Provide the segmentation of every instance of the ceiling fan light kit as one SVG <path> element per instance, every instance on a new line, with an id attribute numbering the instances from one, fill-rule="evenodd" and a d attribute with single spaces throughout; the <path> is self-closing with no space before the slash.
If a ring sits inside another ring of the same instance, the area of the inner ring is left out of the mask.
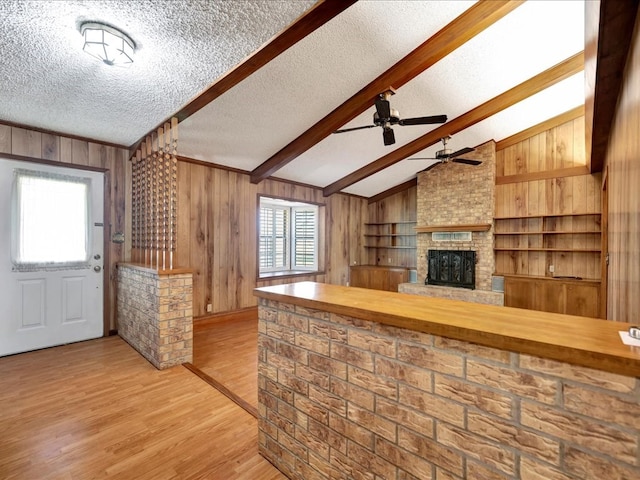
<path id="1" fill-rule="evenodd" d="M 80 31 L 84 39 L 83 51 L 92 56 L 99 59 L 105 64 L 112 66 L 130 66 L 133 62 L 133 58 L 136 46 L 132 39 L 123 32 L 116 28 L 99 22 L 86 22 L 80 25 Z"/>
<path id="2" fill-rule="evenodd" d="M 418 117 L 401 119 L 398 111 L 390 106 L 390 97 L 395 94 L 395 90 L 391 86 L 387 90 L 379 95 L 375 102 L 376 111 L 373 116 L 373 125 L 368 125 L 337 130 L 332 133 L 342 133 L 371 128 L 378 126 L 383 127 L 383 141 L 385 146 L 393 145 L 395 142 L 395 137 L 392 125 L 408 126 L 413 125 L 421 125 L 445 123 L 447 120 L 447 115 L 441 115 Z"/>

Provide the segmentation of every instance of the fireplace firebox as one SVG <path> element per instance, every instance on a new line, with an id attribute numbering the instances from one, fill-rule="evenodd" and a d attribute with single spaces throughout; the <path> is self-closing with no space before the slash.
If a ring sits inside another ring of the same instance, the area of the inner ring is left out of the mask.
<path id="1" fill-rule="evenodd" d="M 438 250 L 428 250 L 427 258 L 428 273 L 424 284 L 475 289 L 475 275 L 476 251 Z"/>

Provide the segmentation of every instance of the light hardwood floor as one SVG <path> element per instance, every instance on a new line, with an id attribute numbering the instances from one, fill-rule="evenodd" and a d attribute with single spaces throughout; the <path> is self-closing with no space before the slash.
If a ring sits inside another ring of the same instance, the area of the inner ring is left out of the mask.
<path id="1" fill-rule="evenodd" d="M 221 384 L 257 411 L 258 402 L 257 397 L 257 361 L 258 325 L 257 310 L 254 313 L 243 318 L 221 321 L 201 326 L 194 325 L 194 344 L 193 365 L 205 374 Z"/>
<path id="2" fill-rule="evenodd" d="M 119 337 L 110 337 L 35 352 L 0 358 L 0 478 L 24 480 L 82 480 L 86 479 L 161 480 L 177 479 L 244 480 L 287 480 L 284 476 L 257 453 L 257 422 L 252 416 L 182 366 L 158 371 Z"/>

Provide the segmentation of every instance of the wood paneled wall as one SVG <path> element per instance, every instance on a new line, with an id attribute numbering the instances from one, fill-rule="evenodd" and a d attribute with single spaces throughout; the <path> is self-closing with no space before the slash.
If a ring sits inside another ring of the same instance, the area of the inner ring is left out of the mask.
<path id="1" fill-rule="evenodd" d="M 496 274 L 534 276 L 574 276 L 596 280 L 600 278 L 601 262 L 600 248 L 601 174 L 588 175 L 585 167 L 584 130 L 584 116 L 581 109 L 569 115 L 561 116 L 529 131 L 530 136 L 520 134 L 496 144 L 496 232 L 532 232 L 532 234 L 496 235 L 495 248 L 514 249 L 496 251 Z M 561 235 L 535 232 L 569 232 Z M 597 213 L 588 217 L 578 214 Z M 549 271 L 553 264 L 555 273 Z"/>
<path id="2" fill-rule="evenodd" d="M 223 169 L 182 160 L 178 162 L 178 246 L 176 254 L 176 265 L 194 268 L 194 287 L 193 310 L 194 317 L 207 315 L 206 306 L 211 303 L 214 314 L 258 305 L 252 289 L 261 286 L 307 280 L 345 285 L 348 280 L 348 266 L 354 262 L 362 263 L 364 252 L 361 241 L 363 227 L 367 219 L 367 201 L 363 198 L 341 194 L 324 197 L 321 189 L 273 180 L 266 180 L 258 184 L 250 183 L 248 174 Z M 259 195 L 263 195 L 309 202 L 324 205 L 322 218 L 324 274 L 282 279 L 257 280 L 257 208 Z"/>
<path id="3" fill-rule="evenodd" d="M 607 319 L 629 322 L 637 322 L 640 318 L 640 145 L 639 137 L 640 127 L 640 42 L 639 23 L 637 22 L 627 63 L 622 92 L 619 99 L 606 161 L 606 189 L 608 193 L 608 241 L 609 263 L 607 296 L 608 300 Z"/>
<path id="4" fill-rule="evenodd" d="M 530 136 L 526 131 L 496 144 L 496 177 L 547 171 L 551 171 L 586 165 L 584 139 L 585 133 L 583 109 L 577 109 L 540 125 L 541 126 L 529 130 Z"/>
<path id="5" fill-rule="evenodd" d="M 130 230 L 126 230 L 126 219 L 125 209 L 127 202 L 126 194 L 129 169 L 127 163 L 128 151 L 124 149 L 37 131 L 0 124 L 0 153 L 4 153 L 28 157 L 35 160 L 43 160 L 51 162 L 59 162 L 61 166 L 86 166 L 107 171 L 105 189 L 110 193 L 110 204 L 108 208 L 108 215 L 105 219 L 105 237 L 110 240 L 112 233 L 123 232 L 128 240 L 130 236 Z M 109 247 L 105 254 L 105 267 L 109 280 L 109 298 L 104 307 L 108 317 L 108 330 L 116 329 L 116 275 L 115 264 L 127 260 L 129 252 L 127 245 L 108 242 Z"/>

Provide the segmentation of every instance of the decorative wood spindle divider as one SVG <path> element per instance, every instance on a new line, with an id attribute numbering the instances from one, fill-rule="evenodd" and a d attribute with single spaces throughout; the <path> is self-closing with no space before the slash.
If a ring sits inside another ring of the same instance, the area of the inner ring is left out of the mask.
<path id="1" fill-rule="evenodd" d="M 167 122 L 154 133 L 147 136 L 141 144 L 132 160 L 132 261 L 159 270 L 174 270 L 173 255 L 176 249 L 177 173 L 177 160 L 178 122 L 177 118 L 172 118 L 171 123 Z"/>
<path id="2" fill-rule="evenodd" d="M 193 341 L 193 310 L 192 299 L 193 285 L 192 272 L 187 268 L 180 268 L 174 265 L 174 254 L 176 250 L 177 198 L 177 119 L 173 118 L 155 132 L 147 136 L 132 158 L 132 263 L 118 264 L 118 286 L 117 299 L 119 335 L 155 366 L 160 369 L 192 361 Z"/>

